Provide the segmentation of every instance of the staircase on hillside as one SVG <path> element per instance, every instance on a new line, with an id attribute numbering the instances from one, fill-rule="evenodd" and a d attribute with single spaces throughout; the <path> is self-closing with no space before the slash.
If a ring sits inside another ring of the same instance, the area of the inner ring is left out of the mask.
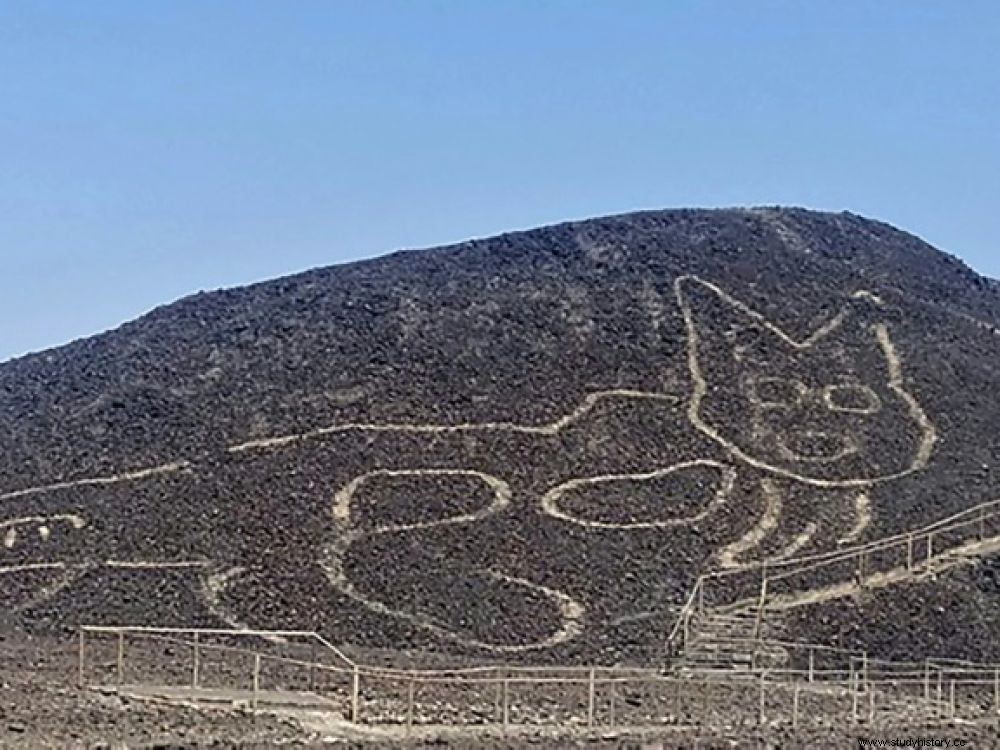
<path id="1" fill-rule="evenodd" d="M 780 667 L 788 663 L 788 653 L 781 646 L 765 642 L 770 630 L 767 617 L 759 618 L 757 607 L 741 609 L 706 610 L 690 618 L 686 643 L 680 655 L 680 667 L 707 669 L 738 669 L 753 670 Z"/>

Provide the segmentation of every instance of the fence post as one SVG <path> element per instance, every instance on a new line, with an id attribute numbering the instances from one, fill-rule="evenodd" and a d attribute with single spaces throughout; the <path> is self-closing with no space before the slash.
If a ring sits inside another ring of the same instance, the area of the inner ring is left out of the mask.
<path id="1" fill-rule="evenodd" d="M 408 684 L 407 707 L 407 733 L 411 732 L 413 727 L 414 719 L 415 687 L 415 678 L 411 676 Z"/>
<path id="2" fill-rule="evenodd" d="M 193 635 L 193 654 L 192 677 L 192 688 L 196 690 L 199 686 L 200 673 L 200 655 L 199 634 L 196 630 Z"/>
<path id="3" fill-rule="evenodd" d="M 798 727 L 800 692 L 800 684 L 796 681 L 793 693 L 793 701 L 792 724 L 793 731 L 797 731 Z"/>
<path id="4" fill-rule="evenodd" d="M 927 538 L 927 557 L 926 559 L 928 570 L 930 567 L 933 556 L 933 533 L 928 533 Z"/>
<path id="5" fill-rule="evenodd" d="M 808 680 L 810 683 L 814 682 L 815 660 L 815 653 L 814 648 L 810 647 L 809 651 L 808 674 Z"/>
<path id="6" fill-rule="evenodd" d="M 117 683 L 120 687 L 124 682 L 124 631 L 119 629 L 118 634 L 117 663 Z"/>
<path id="7" fill-rule="evenodd" d="M 913 539 L 912 535 L 907 535 L 907 571 L 912 571 L 913 567 Z"/>
<path id="8" fill-rule="evenodd" d="M 360 696 L 360 670 L 358 666 L 354 666 L 352 678 L 351 721 L 356 724 L 359 722 Z"/>
<path id="9" fill-rule="evenodd" d="M 260 668 L 261 660 L 259 652 L 254 654 L 253 679 L 253 687 L 252 706 L 255 712 L 257 710 L 259 703 L 260 675 Z"/>
<path id="10" fill-rule="evenodd" d="M 699 616 L 704 616 L 705 607 L 704 604 L 704 589 L 702 585 L 700 580 L 696 583 L 698 590 L 698 610 Z"/>
<path id="11" fill-rule="evenodd" d="M 82 689 L 85 684 L 85 629 L 81 626 L 79 633 L 78 673 L 78 687 Z"/>
<path id="12" fill-rule="evenodd" d="M 503 723 L 504 731 L 506 731 L 509 725 L 509 679 L 505 678 L 502 685 L 503 713 Z"/>
<path id="13" fill-rule="evenodd" d="M 760 678 L 759 685 L 758 725 L 759 726 L 763 726 L 765 722 L 765 675 L 762 671 Z"/>
<path id="14" fill-rule="evenodd" d="M 994 669 L 994 700 L 996 713 L 1000 714 L 1000 669 Z"/>
<path id="15" fill-rule="evenodd" d="M 978 537 L 979 541 L 983 541 L 985 538 L 985 510 L 982 508 L 980 508 L 979 513 L 979 535 Z"/>
<path id="16" fill-rule="evenodd" d="M 760 639 L 763 614 L 766 600 L 768 585 L 768 569 L 766 564 L 761 567 L 761 584 L 760 597 L 758 605 L 758 609 L 755 621 L 753 635 L 754 640 Z"/>
<path id="17" fill-rule="evenodd" d="M 502 722 L 502 702 L 503 682 L 498 673 L 494 685 L 494 719 L 499 722 Z"/>
<path id="18" fill-rule="evenodd" d="M 675 673 L 674 680 L 674 684 L 675 688 L 674 693 L 674 699 L 675 715 L 679 724 L 681 715 L 681 680 Z"/>
<path id="19" fill-rule="evenodd" d="M 703 688 L 702 699 L 702 714 L 704 718 L 704 722 L 707 726 L 710 722 L 709 721 L 710 695 L 709 678 L 706 676 L 703 681 L 702 688 Z"/>
<path id="20" fill-rule="evenodd" d="M 856 722 L 858 715 L 858 683 L 857 674 L 854 667 L 854 657 L 852 656 L 849 663 L 849 685 L 852 696 L 852 708 L 851 710 L 852 722 Z"/>
<path id="21" fill-rule="evenodd" d="M 869 724 L 873 724 L 875 715 L 875 692 L 870 682 L 865 686 L 867 687 L 869 708 L 868 712 Z"/>
<path id="22" fill-rule="evenodd" d="M 310 639 L 310 655 L 309 678 L 309 687 L 310 691 L 315 691 L 316 687 L 316 643 L 315 639 Z"/>
<path id="23" fill-rule="evenodd" d="M 930 688 L 930 665 L 929 660 L 925 660 L 924 689 L 924 700 L 929 703 L 931 699 Z"/>
<path id="24" fill-rule="evenodd" d="M 613 678 L 608 682 L 609 692 L 609 727 L 614 729 L 616 721 L 616 701 L 617 685 Z"/>
<path id="25" fill-rule="evenodd" d="M 592 728 L 594 726 L 596 694 L 595 675 L 595 669 L 591 668 L 589 672 L 588 687 L 588 713 L 587 715 L 588 727 Z"/>
<path id="26" fill-rule="evenodd" d="M 955 684 L 955 680 L 950 680 L 950 696 L 949 700 L 950 716 L 951 718 L 955 718 L 956 712 L 956 701 Z"/>
<path id="27" fill-rule="evenodd" d="M 865 571 L 865 553 L 862 551 L 858 553 L 857 564 L 857 573 L 856 573 L 858 585 L 863 586 L 864 585 Z"/>

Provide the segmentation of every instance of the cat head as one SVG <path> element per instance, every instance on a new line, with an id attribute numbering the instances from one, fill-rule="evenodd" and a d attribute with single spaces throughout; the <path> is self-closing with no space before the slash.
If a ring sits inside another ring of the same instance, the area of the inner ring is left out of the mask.
<path id="1" fill-rule="evenodd" d="M 873 296 L 862 292 L 804 338 L 795 338 L 715 285 L 690 275 L 677 279 L 675 288 L 686 326 L 692 386 L 689 416 L 694 425 L 745 463 L 773 473 L 817 486 L 861 486 L 906 475 L 927 464 L 936 438 L 934 429 L 916 398 L 904 388 L 901 362 L 886 325 L 871 316 Z"/>

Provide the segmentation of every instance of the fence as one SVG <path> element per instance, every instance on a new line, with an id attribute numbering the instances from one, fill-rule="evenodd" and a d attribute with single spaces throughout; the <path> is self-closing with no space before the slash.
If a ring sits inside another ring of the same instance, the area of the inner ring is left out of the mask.
<path id="1" fill-rule="evenodd" d="M 698 620 L 711 611 L 750 610 L 756 614 L 755 637 L 760 636 L 766 609 L 790 606 L 802 592 L 826 594 L 831 598 L 850 591 L 854 586 L 902 580 L 916 572 L 932 570 L 935 563 L 974 549 L 973 545 L 988 539 L 1000 539 L 1000 501 L 993 501 L 969 509 L 915 531 L 884 538 L 867 544 L 821 554 L 708 573 L 698 578 L 667 637 L 668 656 L 683 651 Z"/>
<path id="2" fill-rule="evenodd" d="M 892 718 L 996 720 L 1000 717 L 1000 667 L 942 660 L 908 663 L 871 659 L 843 650 L 807 644 L 772 642 L 794 653 L 787 668 L 740 672 L 729 670 L 689 670 L 674 672 L 618 667 L 533 667 L 491 666 L 456 669 L 396 669 L 359 665 L 314 633 L 299 631 L 244 631 L 118 627 L 84 627 L 80 634 L 80 685 L 169 700 L 211 704 L 242 702 L 248 709 L 300 708 L 327 712 L 358 725 L 396 727 L 406 732 L 432 727 L 491 727 L 503 732 L 546 727 L 585 734 L 683 727 L 826 727 Z"/>

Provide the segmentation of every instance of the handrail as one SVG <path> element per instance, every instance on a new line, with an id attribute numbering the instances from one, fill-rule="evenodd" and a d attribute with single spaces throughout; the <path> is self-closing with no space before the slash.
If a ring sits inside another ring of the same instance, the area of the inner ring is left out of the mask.
<path id="1" fill-rule="evenodd" d="M 349 665 L 355 667 L 355 662 L 342 651 L 316 632 L 303 630 L 265 630 L 243 629 L 207 628 L 193 628 L 133 626 L 81 625 L 79 630 L 89 633 L 116 634 L 133 633 L 164 634 L 221 635 L 237 637 L 284 638 L 301 638 L 315 640 Z"/>
<path id="2" fill-rule="evenodd" d="M 1000 499 L 976 505 L 915 530 L 893 535 L 869 542 L 837 550 L 778 561 L 759 561 L 737 568 L 707 572 L 697 578 L 667 637 L 668 651 L 673 647 L 683 621 L 692 614 L 696 595 L 702 591 L 709 581 L 720 581 L 749 572 L 760 571 L 762 577 L 770 570 L 779 569 L 771 574 L 771 580 L 780 580 L 809 571 L 853 559 L 859 556 L 931 539 L 936 535 L 967 527 L 975 523 L 983 524 L 987 520 L 999 517 Z M 939 558 L 955 547 L 950 547 L 932 556 L 928 554 L 927 560 Z M 735 601 L 750 600 L 753 595 L 749 594 Z"/>

